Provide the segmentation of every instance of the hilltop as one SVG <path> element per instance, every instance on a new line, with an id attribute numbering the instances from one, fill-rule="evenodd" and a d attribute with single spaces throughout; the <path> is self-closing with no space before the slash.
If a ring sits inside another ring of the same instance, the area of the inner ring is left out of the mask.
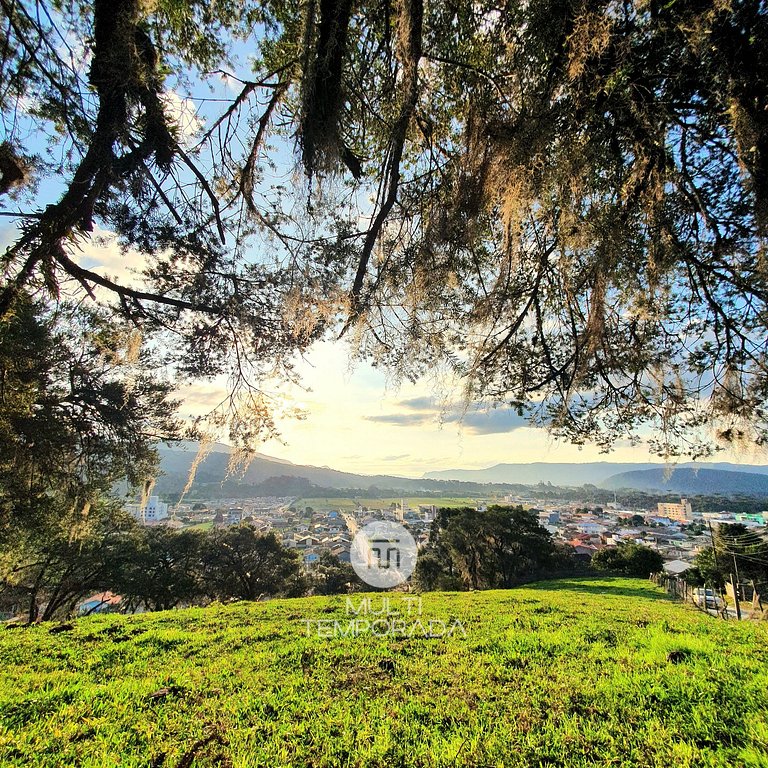
<path id="1" fill-rule="evenodd" d="M 0 763 L 5 766 L 115 765 L 170 768 L 223 765 L 241 768 L 284 766 L 595 766 L 765 766 L 768 762 L 768 633 L 765 626 L 721 621 L 674 602 L 644 580 L 586 579 L 548 582 L 508 591 L 425 594 L 420 615 L 400 616 L 407 630 L 415 623 L 462 627 L 448 636 L 425 638 L 419 630 L 412 637 L 334 636 L 334 620 L 345 632 L 350 620 L 374 621 L 362 615 L 360 596 L 352 598 L 361 615 L 347 615 L 345 597 L 294 599 L 125 617 L 115 615 L 80 619 L 70 630 L 54 633 L 45 625 L 0 633 Z M 381 609 L 381 593 L 371 596 L 373 609 Z M 391 608 L 406 610 L 395 594 Z"/>
<path id="2" fill-rule="evenodd" d="M 239 484 L 256 486 L 272 479 L 290 479 L 301 481 L 290 486 L 295 492 L 313 486 L 341 489 L 367 489 L 373 486 L 384 489 L 400 489 L 413 492 L 446 488 L 448 483 L 384 475 L 361 475 L 329 468 L 294 464 L 288 461 L 263 454 L 257 453 L 252 459 L 242 473 L 235 473 L 231 479 Z M 179 493 L 186 483 L 197 452 L 197 444 L 187 443 L 160 446 L 161 474 L 156 488 L 162 493 Z M 223 444 L 216 444 L 200 463 L 196 471 L 195 480 L 196 488 L 208 484 L 219 486 L 229 477 L 228 467 L 232 448 Z"/>
<path id="3" fill-rule="evenodd" d="M 653 469 L 623 472 L 612 476 L 602 483 L 603 487 L 617 490 L 628 488 L 646 491 L 675 492 L 683 495 L 712 494 L 726 495 L 735 494 L 746 494 L 756 496 L 768 496 L 768 475 L 762 473 L 731 470 L 722 470 L 705 468 L 700 465 L 694 468 L 689 466 L 676 468 L 671 472 L 667 469 Z"/>

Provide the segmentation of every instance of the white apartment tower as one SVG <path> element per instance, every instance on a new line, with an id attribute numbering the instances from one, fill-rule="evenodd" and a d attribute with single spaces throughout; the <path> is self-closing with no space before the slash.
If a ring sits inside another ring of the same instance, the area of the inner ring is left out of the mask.
<path id="1" fill-rule="evenodd" d="M 125 507 L 137 521 L 145 524 L 157 522 L 168 518 L 168 504 L 160 501 L 158 495 L 152 495 L 147 500 L 143 507 L 139 504 L 129 504 Z"/>

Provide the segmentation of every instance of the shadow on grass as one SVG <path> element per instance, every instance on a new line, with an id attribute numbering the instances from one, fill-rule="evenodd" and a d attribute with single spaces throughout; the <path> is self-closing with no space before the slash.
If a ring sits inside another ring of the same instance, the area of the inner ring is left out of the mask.
<path id="1" fill-rule="evenodd" d="M 580 592 L 590 594 L 629 597 L 640 597 L 653 600 L 670 600 L 669 596 L 649 582 L 647 587 L 631 586 L 627 584 L 628 579 L 619 577 L 596 577 L 592 579 L 587 578 L 569 579 L 560 579 L 556 581 L 540 582 L 525 586 L 529 589 L 547 591 L 563 591 Z"/>

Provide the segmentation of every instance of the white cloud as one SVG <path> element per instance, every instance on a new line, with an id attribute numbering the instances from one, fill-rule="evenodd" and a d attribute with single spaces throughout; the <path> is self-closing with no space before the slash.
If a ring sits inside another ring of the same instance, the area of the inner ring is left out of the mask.
<path id="1" fill-rule="evenodd" d="M 141 285 L 142 279 L 140 273 L 145 264 L 145 257 L 136 250 L 121 247 L 116 236 L 105 230 L 96 229 L 88 239 L 81 242 L 78 248 L 79 253 L 72 254 L 77 262 L 83 267 L 127 286 L 134 287 Z"/>
<path id="2" fill-rule="evenodd" d="M 203 127 L 204 121 L 199 115 L 196 105 L 191 99 L 183 98 L 172 89 L 163 93 L 161 97 L 166 115 L 171 122 L 178 128 L 178 138 L 183 145 L 189 146 L 199 134 Z"/>

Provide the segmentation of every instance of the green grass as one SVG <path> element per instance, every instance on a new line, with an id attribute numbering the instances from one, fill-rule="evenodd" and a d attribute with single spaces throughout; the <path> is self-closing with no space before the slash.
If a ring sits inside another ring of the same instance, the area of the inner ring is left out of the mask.
<path id="1" fill-rule="evenodd" d="M 213 529 L 214 525 L 213 521 L 206 521 L 208 522 L 194 523 L 186 526 L 186 530 L 208 531 Z"/>
<path id="2" fill-rule="evenodd" d="M 355 499 L 342 497 L 330 498 L 305 498 L 297 500 L 294 505 L 299 510 L 309 506 L 316 510 L 331 510 L 354 511 L 359 505 L 372 509 L 388 509 L 393 502 L 399 505 L 403 499 L 412 508 L 417 509 L 419 505 L 434 505 L 438 507 L 460 507 L 469 506 L 474 507 L 477 502 L 478 497 L 427 497 L 400 496 L 396 497 L 376 498 L 366 498 L 360 497 Z"/>
<path id="3" fill-rule="evenodd" d="M 0 764 L 4 766 L 227 766 L 247 768 L 285 766 L 652 766 L 768 766 L 768 633 L 764 626 L 717 620 L 671 601 L 645 581 L 618 579 L 547 582 L 511 591 L 424 594 L 421 620 L 461 621 L 467 637 L 457 631 L 449 638 L 323 637 L 307 636 L 307 620 L 339 621 L 344 628 L 349 620 L 344 597 L 314 598 L 223 606 L 129 617 L 110 616 L 79 619 L 72 631 L 51 635 L 50 626 L 0 631 Z M 161 687 L 171 691 L 155 701 L 147 697 Z"/>

